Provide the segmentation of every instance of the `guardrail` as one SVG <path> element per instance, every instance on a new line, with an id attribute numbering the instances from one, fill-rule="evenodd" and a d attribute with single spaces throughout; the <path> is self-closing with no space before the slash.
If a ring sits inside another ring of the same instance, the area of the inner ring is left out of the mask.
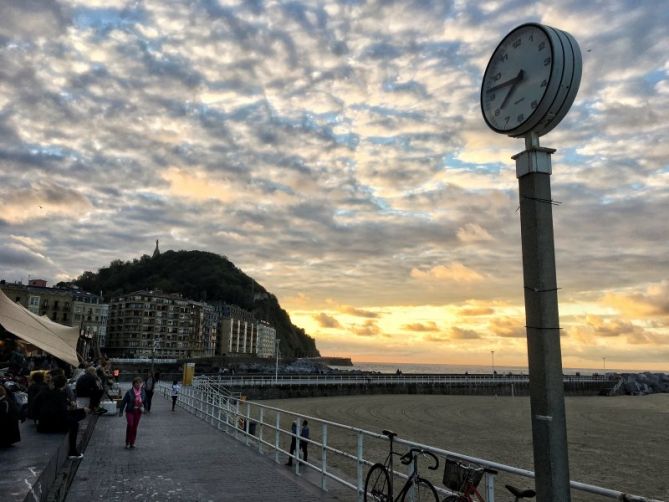
<path id="1" fill-rule="evenodd" d="M 295 436 L 297 443 L 296 453 L 292 455 L 294 472 L 299 475 L 303 469 L 310 469 L 320 476 L 320 487 L 327 492 L 329 480 L 354 491 L 358 501 L 362 501 L 367 467 L 386 457 L 388 449 L 386 436 L 362 429 L 244 400 L 221 392 L 219 381 L 199 377 L 195 385 L 182 387 L 177 404 L 214 427 L 231 435 L 263 454 L 271 453 L 277 463 L 292 456 L 283 446 Z M 506 481 L 510 478 L 518 477 L 534 479 L 534 472 L 402 439 L 394 438 L 398 449 L 415 447 L 430 451 L 442 460 L 448 458 L 487 468 L 498 472 L 485 474 L 483 492 L 486 501 L 495 502 L 497 477 Z M 572 481 L 571 488 L 575 491 L 591 495 L 628 502 L 663 502 L 583 483 Z M 305 418 L 310 422 L 311 435 L 308 440 L 291 433 L 291 424 L 294 420 L 300 425 Z M 440 475 L 421 469 L 421 475 L 431 480 L 441 497 L 452 493 L 442 485 Z M 307 463 L 299 457 L 301 440 L 314 447 L 319 458 L 315 462 L 313 453 Z M 171 386 L 159 382 L 159 387 L 165 397 L 170 397 Z M 406 478 L 406 474 L 395 470 L 395 476 Z"/>
<path id="2" fill-rule="evenodd" d="M 488 385 L 498 383 L 529 383 L 529 376 L 525 374 L 471 374 L 341 374 L 323 375 L 311 374 L 301 375 L 203 375 L 195 378 L 206 378 L 213 384 L 217 384 L 229 387 L 240 386 L 279 386 L 302 385 L 342 385 L 379 384 L 383 385 L 396 384 L 455 384 Z M 601 375 L 564 375 L 563 383 L 589 383 L 614 382 L 618 380 L 615 376 Z"/>

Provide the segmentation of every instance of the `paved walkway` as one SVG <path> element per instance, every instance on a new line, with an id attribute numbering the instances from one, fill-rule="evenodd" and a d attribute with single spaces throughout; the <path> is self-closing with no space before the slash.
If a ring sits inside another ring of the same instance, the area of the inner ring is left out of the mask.
<path id="1" fill-rule="evenodd" d="M 27 497 L 32 501 L 32 494 L 38 499 L 48 487 L 39 482 L 44 471 L 50 468 L 55 471 L 55 464 L 59 454 L 63 459 L 66 454 L 66 441 L 65 434 L 39 434 L 32 420 L 27 420 L 20 424 L 21 436 L 21 441 L 10 447 L 0 449 L 0 499 L 4 502 L 16 502 L 23 501 Z"/>
<path id="2" fill-rule="evenodd" d="M 225 501 L 297 501 L 304 502 L 354 499 L 354 492 L 345 498 L 326 493 L 293 472 L 222 432 L 217 430 L 180 408 L 172 413 L 167 400 L 156 393 L 152 413 L 141 418 L 135 450 L 125 450 L 124 445 L 126 417 L 102 416 L 98 421 L 65 502 L 104 501 L 182 501 L 186 502 Z"/>

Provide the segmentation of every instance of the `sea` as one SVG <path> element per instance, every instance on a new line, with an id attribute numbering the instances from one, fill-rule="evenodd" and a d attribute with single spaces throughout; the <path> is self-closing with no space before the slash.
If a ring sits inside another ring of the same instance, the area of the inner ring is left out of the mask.
<path id="1" fill-rule="evenodd" d="M 384 373 L 397 373 L 398 370 L 405 374 L 492 374 L 493 371 L 499 374 L 528 374 L 528 367 L 507 366 L 477 365 L 428 364 L 394 363 L 361 362 L 353 361 L 353 366 L 331 366 L 331 368 L 343 371 L 358 371 Z M 618 372 L 618 370 L 612 369 L 572 368 L 563 368 L 563 373 L 567 375 L 574 375 L 579 374 L 584 375 L 601 374 L 609 372 Z M 634 370 L 624 370 L 624 372 L 630 372 Z"/>

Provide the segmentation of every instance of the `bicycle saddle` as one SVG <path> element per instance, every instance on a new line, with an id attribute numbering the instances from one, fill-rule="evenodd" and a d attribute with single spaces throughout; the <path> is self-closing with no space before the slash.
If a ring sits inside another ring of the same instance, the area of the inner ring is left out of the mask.
<path id="1" fill-rule="evenodd" d="M 393 431 L 386 430 L 382 430 L 382 434 L 388 436 L 389 438 L 393 438 L 397 436 L 397 433 L 391 432 Z"/>
<path id="2" fill-rule="evenodd" d="M 530 489 L 522 490 L 518 489 L 511 485 L 506 484 L 505 487 L 518 499 L 527 498 L 531 498 L 537 495 L 535 491 Z"/>

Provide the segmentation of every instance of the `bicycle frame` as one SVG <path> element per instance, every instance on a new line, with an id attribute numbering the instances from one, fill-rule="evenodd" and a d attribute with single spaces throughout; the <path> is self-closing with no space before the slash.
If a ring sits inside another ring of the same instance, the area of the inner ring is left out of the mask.
<path id="1" fill-rule="evenodd" d="M 397 496 L 394 493 L 394 455 L 401 455 L 395 452 L 393 446 L 394 433 L 384 430 L 383 433 L 389 438 L 389 453 L 384 462 L 373 465 L 368 473 L 365 485 L 365 500 L 367 500 L 368 486 L 370 479 L 374 479 L 373 486 L 370 492 L 378 501 L 391 502 L 405 501 L 407 494 L 416 495 L 422 493 L 420 486 L 424 486 L 423 490 L 429 490 L 434 498 L 434 502 L 438 502 L 438 495 L 433 485 L 418 474 L 418 455 L 426 455 L 432 457 L 435 465 L 427 467 L 432 470 L 436 470 L 440 464 L 438 458 L 430 452 L 419 448 L 412 448 L 401 456 L 400 462 L 405 465 L 412 464 L 412 468 Z M 374 488 L 380 479 L 381 481 L 380 490 Z M 376 478 L 371 478 L 376 469 L 379 470 Z"/>

